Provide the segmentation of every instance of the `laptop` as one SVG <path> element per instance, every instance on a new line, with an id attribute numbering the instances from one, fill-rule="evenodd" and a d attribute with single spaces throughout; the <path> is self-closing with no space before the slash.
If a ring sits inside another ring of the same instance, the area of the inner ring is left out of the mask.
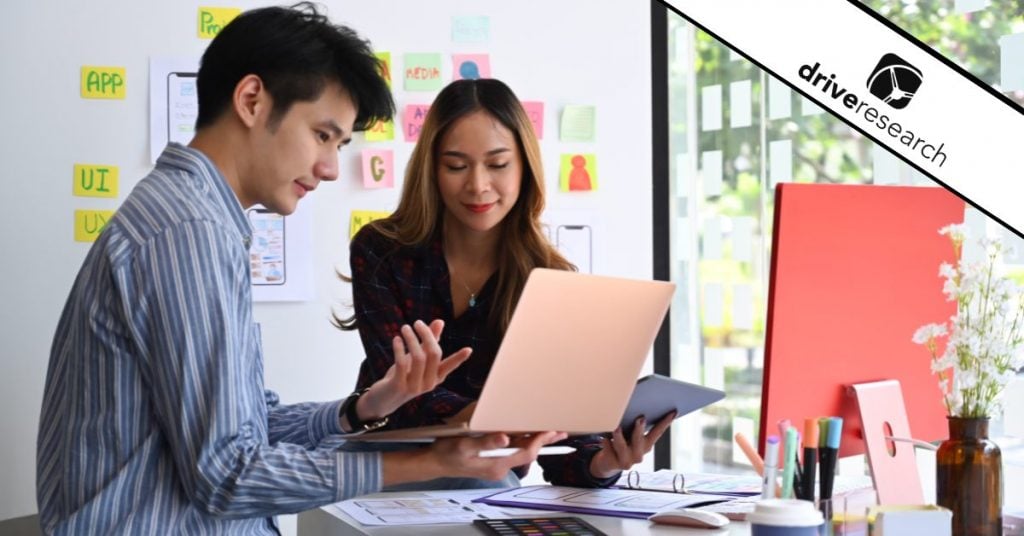
<path id="1" fill-rule="evenodd" d="M 676 285 L 669 282 L 628 279 L 538 268 L 531 271 L 472 416 L 465 422 L 412 428 L 364 432 L 345 435 L 349 440 L 370 441 L 424 441 L 436 438 L 499 432 L 526 433 L 553 430 L 573 435 L 609 432 L 617 427 L 629 400 L 635 383 L 669 306 Z"/>

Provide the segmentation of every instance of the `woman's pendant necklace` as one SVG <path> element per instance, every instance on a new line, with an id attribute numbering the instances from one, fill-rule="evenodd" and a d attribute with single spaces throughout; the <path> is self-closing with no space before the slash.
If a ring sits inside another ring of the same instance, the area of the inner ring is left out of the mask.
<path id="1" fill-rule="evenodd" d="M 471 292 L 469 297 L 468 304 L 471 308 L 475 307 L 476 303 L 476 298 L 475 294 Z"/>

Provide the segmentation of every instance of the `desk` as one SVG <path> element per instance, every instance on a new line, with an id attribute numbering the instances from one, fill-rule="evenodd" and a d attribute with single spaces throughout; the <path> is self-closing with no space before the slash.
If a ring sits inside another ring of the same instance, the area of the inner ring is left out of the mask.
<path id="1" fill-rule="evenodd" d="M 455 535 L 480 536 L 484 534 L 471 525 L 462 524 L 389 526 L 365 527 L 343 513 L 334 514 L 322 509 L 316 509 L 298 514 L 297 531 L 298 536 L 382 536 L 415 534 L 425 536 Z M 645 520 L 554 512 L 547 512 L 540 515 L 580 517 L 599 529 L 613 536 L 637 536 L 652 535 L 677 536 L 691 534 L 722 536 L 750 535 L 750 526 L 745 522 L 733 521 L 725 528 L 716 530 L 702 529 L 693 529 L 657 525 Z M 417 496 L 417 492 L 392 492 L 367 495 L 368 498 L 406 497 Z"/>

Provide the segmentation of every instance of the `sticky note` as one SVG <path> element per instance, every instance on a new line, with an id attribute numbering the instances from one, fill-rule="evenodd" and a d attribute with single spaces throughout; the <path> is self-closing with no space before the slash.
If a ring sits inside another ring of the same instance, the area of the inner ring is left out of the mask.
<path id="1" fill-rule="evenodd" d="M 1024 264 L 1024 240 L 1013 232 L 1004 227 L 1000 227 L 1001 237 L 1004 245 L 1008 247 L 1008 251 L 1004 251 L 1004 262 L 1008 264 L 1014 264 L 1019 265 Z M 1024 407 L 1023 405 L 1016 407 Z"/>
<path id="2" fill-rule="evenodd" d="M 350 228 L 349 239 L 351 240 L 363 226 L 375 220 L 388 217 L 392 213 L 385 211 L 359 210 L 352 210 L 350 218 Z"/>
<path id="3" fill-rule="evenodd" d="M 701 157 L 701 168 L 703 191 L 704 197 L 713 197 L 721 195 L 723 184 L 723 153 L 718 149 L 713 151 L 703 151 Z"/>
<path id="4" fill-rule="evenodd" d="M 790 182 L 793 180 L 792 163 L 792 140 L 777 140 L 769 142 L 769 182 L 772 187 L 783 182 Z"/>
<path id="5" fill-rule="evenodd" d="M 732 245 L 732 259 L 738 262 L 751 262 L 753 258 L 754 219 L 751 217 L 742 216 L 733 218 L 732 223 L 731 239 Z"/>
<path id="6" fill-rule="evenodd" d="M 452 41 L 458 43 L 485 43 L 489 41 L 490 20 L 488 16 L 453 16 L 451 36 Z"/>
<path id="7" fill-rule="evenodd" d="M 594 106 L 580 105 L 568 105 L 563 108 L 560 126 L 560 141 L 590 142 L 594 141 L 595 137 L 596 108 Z"/>
<path id="8" fill-rule="evenodd" d="M 453 54 L 453 80 L 472 79 L 491 78 L 490 62 L 488 54 Z"/>
<path id="9" fill-rule="evenodd" d="M 752 106 L 752 84 L 751 80 L 741 80 L 730 83 L 730 128 L 737 128 L 746 127 L 751 125 Z"/>
<path id="10" fill-rule="evenodd" d="M 690 158 L 688 153 L 680 153 L 676 155 L 675 168 L 675 195 L 682 200 L 688 198 L 692 187 L 690 183 L 691 172 L 690 165 Z"/>
<path id="11" fill-rule="evenodd" d="M 954 13 L 966 13 L 981 10 L 987 8 L 990 4 L 990 0 L 955 0 L 954 5 Z"/>
<path id="12" fill-rule="evenodd" d="M 380 141 L 389 141 L 394 139 L 394 121 L 379 122 L 379 121 L 371 125 L 364 132 L 364 139 L 369 142 Z"/>
<path id="13" fill-rule="evenodd" d="M 910 179 L 910 184 L 914 186 L 938 186 L 929 176 L 917 170 L 918 169 L 911 168 Z"/>
<path id="14" fill-rule="evenodd" d="M 379 65 L 380 73 L 390 88 L 392 81 L 392 76 L 391 74 L 392 70 L 391 65 L 392 65 L 390 52 L 382 51 L 373 53 L 380 62 Z"/>
<path id="15" fill-rule="evenodd" d="M 74 210 L 74 240 L 80 242 L 94 242 L 110 219 L 113 217 L 114 211 L 106 210 Z"/>
<path id="16" fill-rule="evenodd" d="M 441 75 L 441 53 L 408 53 L 403 56 L 404 66 L 404 89 L 408 91 L 435 91 L 441 89 L 443 83 Z"/>
<path id="17" fill-rule="evenodd" d="M 560 190 L 564 192 L 573 191 L 592 191 L 597 190 L 596 154 L 562 154 L 560 169 Z"/>
<path id="18" fill-rule="evenodd" d="M 710 131 L 719 130 L 722 125 L 722 89 L 720 85 L 711 85 L 701 88 L 701 131 Z"/>
<path id="19" fill-rule="evenodd" d="M 417 141 L 430 105 L 422 104 L 410 104 L 405 107 L 403 119 L 403 131 L 405 141 L 413 142 Z"/>
<path id="20" fill-rule="evenodd" d="M 84 164 L 74 164 L 74 171 L 73 195 L 87 197 L 115 198 L 118 194 L 118 184 L 119 170 L 117 166 Z"/>
<path id="21" fill-rule="evenodd" d="M 380 150 L 364 149 L 362 152 L 362 168 L 363 184 L 365 188 L 392 188 L 394 185 L 394 159 L 392 150 Z"/>
<path id="22" fill-rule="evenodd" d="M 126 95 L 126 69 L 122 67 L 98 66 L 82 66 L 81 71 L 81 97 L 95 99 L 124 99 Z"/>
<path id="23" fill-rule="evenodd" d="M 544 103 L 539 101 L 522 101 L 522 105 L 530 121 L 537 139 L 543 139 L 544 121 Z"/>
<path id="24" fill-rule="evenodd" d="M 718 283 L 706 283 L 703 287 L 703 301 L 702 314 L 703 320 L 702 325 L 706 327 L 720 327 L 724 325 L 724 298 L 722 285 Z M 705 384 L 710 387 L 710 384 Z"/>
<path id="25" fill-rule="evenodd" d="M 803 116 L 810 116 L 819 115 L 823 113 L 824 109 L 814 102 L 807 98 L 802 96 L 801 99 L 801 110 Z"/>
<path id="26" fill-rule="evenodd" d="M 1000 69 L 1001 75 L 1000 90 L 1005 91 L 1015 91 L 1024 90 L 1024 32 L 1003 36 L 999 39 L 1000 47 Z"/>
<path id="27" fill-rule="evenodd" d="M 702 259 L 707 260 L 716 260 L 722 258 L 722 229 L 720 217 L 713 216 L 706 219 L 702 228 L 702 239 L 701 244 L 702 248 Z"/>
<path id="28" fill-rule="evenodd" d="M 735 330 L 743 330 L 748 331 L 753 329 L 754 325 L 753 313 L 754 309 L 753 304 L 753 290 L 750 284 L 733 284 L 732 307 L 732 328 Z"/>
<path id="29" fill-rule="evenodd" d="M 778 119 L 787 118 L 791 116 L 792 91 L 786 84 L 773 76 L 769 76 L 768 93 L 768 115 L 769 119 Z"/>
<path id="30" fill-rule="evenodd" d="M 208 7 L 200 7 L 198 11 L 198 38 L 211 39 L 217 35 L 222 28 L 241 13 L 241 8 Z"/>
<path id="31" fill-rule="evenodd" d="M 890 185 L 899 184 L 900 180 L 899 165 L 899 160 L 887 149 L 877 144 L 872 144 L 871 157 L 872 155 L 873 184 L 878 185 Z"/>

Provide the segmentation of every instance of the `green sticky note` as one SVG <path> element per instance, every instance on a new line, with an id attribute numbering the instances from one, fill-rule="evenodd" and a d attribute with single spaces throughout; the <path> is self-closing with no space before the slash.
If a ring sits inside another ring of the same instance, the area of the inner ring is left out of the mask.
<path id="1" fill-rule="evenodd" d="M 561 118 L 560 129 L 560 141 L 586 142 L 593 142 L 596 134 L 595 123 L 596 110 L 594 106 L 576 105 L 568 105 L 563 109 Z"/>
<path id="2" fill-rule="evenodd" d="M 596 155 L 588 153 L 576 154 L 562 154 L 560 161 L 560 191 L 564 192 L 581 191 L 597 191 L 597 178 Z"/>
<path id="3" fill-rule="evenodd" d="M 443 84 L 441 73 L 442 57 L 440 53 L 406 53 L 404 57 L 404 90 L 409 91 L 436 91 L 441 89 Z"/>

